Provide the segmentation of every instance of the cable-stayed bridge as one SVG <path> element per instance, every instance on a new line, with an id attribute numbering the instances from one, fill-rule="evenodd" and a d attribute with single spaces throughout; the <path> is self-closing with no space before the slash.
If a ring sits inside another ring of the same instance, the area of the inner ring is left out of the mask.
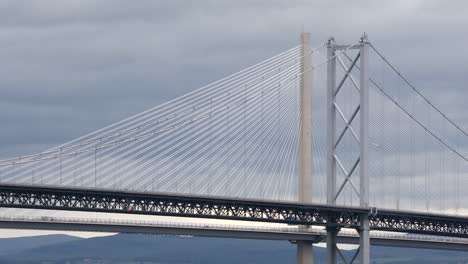
<path id="1" fill-rule="evenodd" d="M 332 38 L 313 50 L 309 44 L 309 34 L 303 32 L 300 45 L 197 90 L 97 131 L 43 152 L 0 161 L 0 205 L 4 207 L 0 226 L 10 228 L 31 228 L 128 232 L 148 232 L 161 229 L 145 229 L 143 222 L 134 221 L 131 228 L 97 219 L 94 223 L 77 221 L 73 214 L 82 212 L 152 216 L 183 217 L 245 222 L 271 230 L 265 233 L 256 232 L 247 225 L 243 231 L 224 226 L 213 232 L 212 226 L 204 224 L 195 225 L 188 234 L 294 240 L 298 248 L 297 263 L 312 263 L 312 242 L 327 242 L 329 263 L 336 263 L 338 258 L 344 258 L 336 244 L 346 241 L 346 232 L 354 232 L 352 242 L 360 244 L 354 258 L 345 262 L 370 263 L 370 242 L 420 247 L 464 249 L 468 241 L 468 206 L 463 186 L 467 185 L 468 161 L 465 129 L 442 111 L 415 86 L 364 36 L 351 45 L 341 45 Z M 68 211 L 65 216 L 38 216 L 44 210 Z M 187 230 L 174 224 L 172 233 L 187 234 Z M 391 236 L 396 231 L 400 237 Z"/>

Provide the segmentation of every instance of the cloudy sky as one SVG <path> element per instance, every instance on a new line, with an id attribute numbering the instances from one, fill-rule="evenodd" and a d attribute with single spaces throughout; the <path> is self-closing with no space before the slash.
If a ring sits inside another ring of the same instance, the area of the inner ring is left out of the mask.
<path id="1" fill-rule="evenodd" d="M 43 149 L 76 137 L 185 93 L 296 45 L 301 28 L 311 32 L 314 46 L 318 46 L 332 34 L 341 42 L 354 43 L 363 32 L 367 32 L 371 41 L 383 51 L 422 90 L 453 118 L 463 124 L 468 124 L 468 118 L 462 111 L 468 91 L 465 87 L 468 55 L 463 46 L 468 44 L 467 24 L 468 18 L 463 12 L 468 6 L 465 0 L 448 5 L 443 1 L 402 0 L 398 1 L 138 1 L 138 5 L 132 1 L 4 1 L 0 1 L 0 55 L 3 67 L 0 67 L 0 121 L 4 124 L 0 132 L 0 158 Z"/>
<path id="2" fill-rule="evenodd" d="M 2 0 L 0 4 L 0 121 L 3 125 L 0 131 L 0 159 L 42 150 L 85 134 L 176 97 L 298 44 L 300 29 L 311 32 L 313 45 L 320 46 L 331 34 L 341 43 L 355 43 L 365 31 L 370 39 L 421 90 L 452 118 L 464 127 L 468 127 L 468 117 L 466 113 L 468 52 L 464 47 L 468 44 L 468 2 L 460 1 L 406 0 L 382 1 L 361 0 L 351 1 L 266 1 L 97 1 L 91 0 L 71 1 L 40 1 Z"/>

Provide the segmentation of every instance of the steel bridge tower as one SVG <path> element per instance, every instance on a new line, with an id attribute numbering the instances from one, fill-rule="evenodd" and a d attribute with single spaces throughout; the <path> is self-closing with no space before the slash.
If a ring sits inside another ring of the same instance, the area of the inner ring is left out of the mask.
<path id="1" fill-rule="evenodd" d="M 348 186 L 354 190 L 359 198 L 361 208 L 369 208 L 369 176 L 368 172 L 369 164 L 368 154 L 369 144 L 369 89 L 368 62 L 369 44 L 367 40 L 367 36 L 364 34 L 356 45 L 337 45 L 333 37 L 328 40 L 327 47 L 327 148 L 327 205 L 336 205 L 338 199 L 342 195 L 344 187 Z M 337 247 L 336 236 L 340 230 L 335 226 L 328 226 L 326 239 L 328 264 L 337 264 L 337 256 L 341 257 L 345 263 L 352 263 L 358 258 L 360 264 L 370 264 L 369 213 L 364 213 L 361 217 L 360 221 L 361 225 L 357 230 L 360 237 L 358 250 L 351 260 L 345 260 L 343 255 Z M 344 115 L 336 99 L 336 97 L 343 87 L 343 85 L 348 78 L 359 93 L 359 102 L 349 119 Z M 342 166 L 339 155 L 336 151 L 345 133 L 351 133 L 358 143 L 359 151 L 356 155 L 354 165 L 348 170 Z M 336 55 L 352 49 L 358 50 L 349 67 Z M 359 113 L 359 136 L 350 125 Z M 336 118 L 341 118 L 345 123 L 344 127 L 341 131 L 337 131 L 336 122 Z M 359 81 L 356 81 L 351 74 L 352 68 L 359 68 L 360 73 Z M 353 179 L 359 176 L 359 188 L 354 185 L 351 177 L 355 174 L 357 167 L 360 175 L 355 175 Z M 342 171 L 345 177 L 343 181 L 337 183 L 337 167 Z M 345 73 L 341 76 L 337 76 L 337 62 L 343 69 Z M 337 77 L 339 81 L 337 85 Z"/>

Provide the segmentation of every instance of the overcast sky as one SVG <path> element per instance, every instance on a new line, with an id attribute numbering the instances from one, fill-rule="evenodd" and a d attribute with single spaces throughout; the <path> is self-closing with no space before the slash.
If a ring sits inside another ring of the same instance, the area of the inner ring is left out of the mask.
<path id="1" fill-rule="evenodd" d="M 0 131 L 0 158 L 39 151 L 72 139 L 164 102 L 297 45 L 301 29 L 311 32 L 313 45 L 320 46 L 331 34 L 341 43 L 355 43 L 365 31 L 370 39 L 421 90 L 451 117 L 463 126 L 468 128 L 468 115 L 466 111 L 468 59 L 468 28 L 467 1 L 402 0 L 386 1 L 291 1 L 268 0 L 258 1 L 98 1 L 92 0 L 70 1 L 40 1 L 2 0 L 0 6 L 0 120 L 3 125 Z"/>

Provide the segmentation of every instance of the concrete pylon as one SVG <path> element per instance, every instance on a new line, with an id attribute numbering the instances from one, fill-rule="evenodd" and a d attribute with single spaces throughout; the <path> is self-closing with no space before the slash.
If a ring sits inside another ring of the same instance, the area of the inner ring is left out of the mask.
<path id="1" fill-rule="evenodd" d="M 312 242 L 308 241 L 297 241 L 297 264 L 309 264 L 314 263 L 313 254 L 313 249 Z"/>
<path id="2" fill-rule="evenodd" d="M 302 203 L 312 203 L 312 127 L 311 104 L 312 75 L 311 64 L 311 58 L 310 33 L 302 32 L 301 35 L 301 71 L 300 80 L 301 110 L 301 121 L 302 125 L 300 129 L 299 148 L 299 169 L 298 192 L 298 200 Z M 311 264 L 314 262 L 313 257 L 313 252 L 312 243 L 309 241 L 297 241 L 297 264 Z M 308 228 L 308 226 L 304 226 L 301 228 Z"/>

